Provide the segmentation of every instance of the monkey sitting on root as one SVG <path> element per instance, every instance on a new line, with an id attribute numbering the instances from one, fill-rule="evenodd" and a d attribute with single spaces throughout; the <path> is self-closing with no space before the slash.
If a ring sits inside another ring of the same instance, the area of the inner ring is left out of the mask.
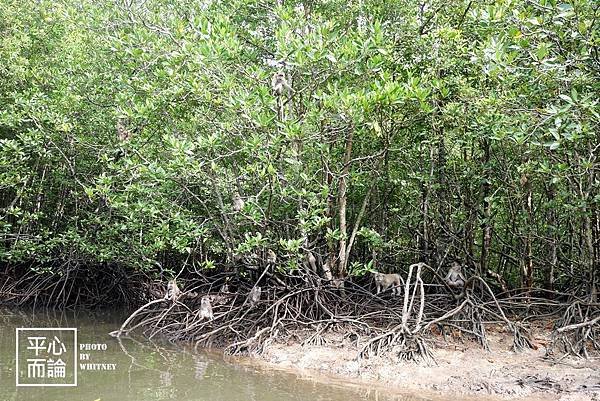
<path id="1" fill-rule="evenodd" d="M 449 287 L 455 289 L 462 290 L 464 287 L 467 280 L 465 278 L 462 272 L 462 266 L 457 262 L 453 262 L 444 280 Z"/>
<path id="2" fill-rule="evenodd" d="M 197 316 L 198 316 L 200 320 L 212 320 L 214 317 L 213 311 L 211 303 L 211 296 L 207 295 L 201 298 L 201 304 L 199 309 L 197 312 Z"/>
<path id="3" fill-rule="evenodd" d="M 168 282 L 167 286 L 167 290 L 165 294 L 164 298 L 173 302 L 177 301 L 177 299 L 181 296 L 182 292 L 179 288 L 177 284 L 176 279 L 173 279 Z"/>

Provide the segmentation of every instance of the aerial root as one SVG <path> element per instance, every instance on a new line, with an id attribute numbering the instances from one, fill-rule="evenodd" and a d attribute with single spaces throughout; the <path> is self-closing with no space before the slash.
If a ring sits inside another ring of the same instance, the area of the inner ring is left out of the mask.
<path id="1" fill-rule="evenodd" d="M 600 304 L 583 302 L 578 300 L 568 306 L 561 317 L 556 323 L 552 338 L 552 346 L 549 350 L 558 349 L 563 353 L 588 358 L 591 350 L 600 351 Z"/>
<path id="2" fill-rule="evenodd" d="M 198 347 L 221 347 L 226 354 L 261 354 L 273 341 L 294 341 L 305 346 L 323 346 L 331 339 L 341 339 L 357 345 L 357 359 L 394 355 L 402 361 L 435 360 L 429 342 L 439 327 L 446 338 L 446 329 L 450 328 L 453 334 L 475 340 L 484 348 L 488 347 L 486 327 L 500 324 L 513 334 L 513 350 L 532 348 L 533 344 L 525 324 L 516 318 L 523 302 L 507 297 L 498 299 L 484 280 L 474 277 L 473 282 L 481 282 L 459 297 L 440 289 L 441 285 L 425 284 L 422 276 L 429 266 L 420 263 L 410 266 L 399 297 L 390 292 L 374 295 L 370 290 L 347 281 L 344 290 L 320 279 L 294 281 L 286 276 L 262 284 L 262 294 L 257 302 L 249 304 L 246 297 L 255 283 L 235 283 L 235 292 L 224 293 L 214 291 L 218 286 L 211 282 L 196 282 L 188 286 L 196 296 L 183 295 L 177 300 L 155 299 L 136 310 L 113 335 L 122 336 L 138 330 L 149 337 L 160 336 L 172 341 L 191 341 Z M 562 303 L 551 309 L 564 312 L 554 331 L 554 343 L 571 353 L 587 356 L 589 349 L 599 350 L 599 305 L 576 302 L 567 307 Z M 199 313 L 200 299 L 206 296 L 212 297 L 214 314 L 208 320 Z M 529 299 L 528 309 L 536 308 L 536 301 Z"/>

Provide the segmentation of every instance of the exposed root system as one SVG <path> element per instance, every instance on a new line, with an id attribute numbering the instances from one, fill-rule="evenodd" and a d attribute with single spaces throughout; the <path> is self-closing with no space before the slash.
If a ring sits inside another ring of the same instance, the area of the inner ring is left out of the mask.
<path id="1" fill-rule="evenodd" d="M 187 288 L 177 300 L 157 299 L 149 302 L 134 312 L 114 335 L 125 335 L 135 330 L 140 331 L 149 337 L 162 336 L 174 341 L 192 341 L 198 347 L 219 347 L 230 355 L 260 353 L 273 341 L 296 341 L 309 345 L 325 344 L 327 331 L 338 331 L 346 333 L 348 339 L 362 345 L 357 355 L 358 359 L 392 354 L 403 360 L 430 359 L 434 357 L 426 339 L 432 331 L 439 330 L 445 335 L 458 332 L 487 348 L 486 324 L 502 324 L 513 336 L 513 347 L 515 351 L 533 347 L 526 325 L 518 313 L 524 301 L 513 299 L 506 294 L 499 300 L 484 280 L 478 277 L 471 278 L 466 291 L 459 294 L 450 290 L 434 273 L 434 283 L 424 283 L 423 273 L 431 268 L 419 262 L 410 267 L 400 296 L 394 296 L 391 289 L 377 296 L 369 288 L 348 281 L 343 288 L 306 272 L 300 277 L 288 275 L 277 276 L 261 274 L 259 280 L 264 279 L 260 301 L 249 302 L 248 294 L 255 285 L 243 281 L 229 282 L 236 291 L 226 292 L 215 291 L 226 278 L 222 276 L 211 280 L 188 282 Z M 555 328 L 555 340 L 564 352 L 587 357 L 590 347 L 598 351 L 598 306 L 576 302 L 569 305 L 554 300 L 554 311 L 565 312 Z M 212 319 L 204 319 L 199 312 L 200 297 L 210 297 L 214 314 Z M 543 310 L 549 301 L 545 300 L 538 305 L 535 298 L 527 297 L 528 310 Z M 540 312 L 539 316 L 546 318 L 547 314 Z"/>

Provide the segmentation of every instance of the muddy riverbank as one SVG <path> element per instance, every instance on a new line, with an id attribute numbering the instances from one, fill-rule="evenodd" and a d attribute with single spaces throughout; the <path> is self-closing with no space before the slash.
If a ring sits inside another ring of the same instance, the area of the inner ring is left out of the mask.
<path id="1" fill-rule="evenodd" d="M 344 340 L 340 335 L 330 334 L 324 338 L 325 343 L 320 345 L 301 345 L 301 341 L 278 342 L 271 345 L 257 358 L 267 365 L 298 371 L 300 375 L 312 376 L 327 375 L 339 380 L 346 379 L 433 399 L 437 396 L 465 399 L 531 400 L 592 401 L 600 400 L 600 357 L 586 359 L 548 355 L 546 347 L 549 342 L 549 333 L 537 330 L 534 335 L 536 349 L 516 353 L 511 350 L 512 337 L 501 329 L 492 329 L 488 331 L 489 351 L 485 350 L 470 340 L 458 338 L 444 340 L 441 336 L 431 338 L 429 342 L 433 349 L 434 360 L 416 362 L 402 362 L 392 356 L 364 359 L 359 362 L 356 358 L 361 342 Z"/>

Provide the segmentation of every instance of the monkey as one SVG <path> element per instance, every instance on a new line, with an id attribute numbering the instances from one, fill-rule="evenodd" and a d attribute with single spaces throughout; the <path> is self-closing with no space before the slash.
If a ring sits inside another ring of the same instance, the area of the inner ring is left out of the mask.
<path id="1" fill-rule="evenodd" d="M 118 148 L 114 150 L 113 156 L 115 161 L 119 160 L 127 155 L 127 150 L 122 145 L 129 141 L 132 136 L 131 132 L 127 129 L 125 119 L 121 118 L 118 118 L 115 126 L 117 133 L 117 138 L 119 142 Z"/>
<path id="2" fill-rule="evenodd" d="M 181 291 L 178 286 L 175 279 L 173 279 L 168 282 L 167 286 L 167 290 L 165 295 L 164 298 L 170 300 L 174 302 L 180 297 L 181 293 Z"/>
<path id="3" fill-rule="evenodd" d="M 224 284 L 220 287 L 220 292 L 223 293 L 228 293 L 229 291 L 229 285 L 226 283 Z"/>
<path id="4" fill-rule="evenodd" d="M 238 192 L 234 193 L 234 194 L 232 198 L 233 205 L 233 209 L 235 212 L 239 212 L 244 209 L 245 204 L 244 200 L 241 198 L 239 193 Z"/>
<path id="5" fill-rule="evenodd" d="M 453 262 L 453 263 L 444 279 L 447 285 L 453 289 L 461 289 L 464 287 L 466 280 L 462 273 L 462 266 L 457 262 Z"/>
<path id="6" fill-rule="evenodd" d="M 270 249 L 268 249 L 267 252 L 267 263 L 270 265 L 274 265 L 276 262 L 277 257 L 274 251 Z"/>
<path id="7" fill-rule="evenodd" d="M 311 270 L 316 273 L 317 271 L 316 261 L 316 257 L 314 255 L 311 251 L 307 251 L 306 254 L 306 260 L 310 269 Z"/>
<path id="8" fill-rule="evenodd" d="M 323 274 L 325 279 L 329 281 L 333 281 L 333 277 L 330 266 L 330 262 L 328 261 L 326 261 L 322 266 Z"/>
<path id="9" fill-rule="evenodd" d="M 277 97 L 277 111 L 279 120 L 283 120 L 284 114 L 284 104 L 283 95 L 294 92 L 294 91 L 287 81 L 285 75 L 282 71 L 277 71 L 273 76 L 271 82 L 271 87 L 274 93 Z"/>
<path id="10" fill-rule="evenodd" d="M 262 290 L 260 286 L 254 286 L 248 295 L 248 299 L 251 308 L 255 306 L 258 302 L 259 301 L 261 296 Z"/>
<path id="11" fill-rule="evenodd" d="M 201 320 L 207 319 L 208 320 L 212 320 L 213 318 L 213 312 L 210 300 L 211 300 L 211 297 L 207 295 L 202 297 L 201 302 L 200 308 L 198 312 L 198 315 Z"/>
<path id="12" fill-rule="evenodd" d="M 275 95 L 279 97 L 286 93 L 290 92 L 294 92 L 294 91 L 286 79 L 284 72 L 278 70 L 273 76 L 271 82 L 271 86 L 273 91 Z"/>
<path id="13" fill-rule="evenodd" d="M 116 126 L 117 134 L 119 141 L 124 142 L 128 141 L 131 137 L 131 133 L 127 129 L 125 126 L 125 121 L 121 118 L 120 117 L 117 121 Z"/>
<path id="14" fill-rule="evenodd" d="M 373 272 L 376 285 L 377 294 L 388 289 L 390 287 L 392 287 L 392 293 L 399 296 L 401 292 L 401 278 L 399 274 L 386 274 L 377 272 Z"/>

